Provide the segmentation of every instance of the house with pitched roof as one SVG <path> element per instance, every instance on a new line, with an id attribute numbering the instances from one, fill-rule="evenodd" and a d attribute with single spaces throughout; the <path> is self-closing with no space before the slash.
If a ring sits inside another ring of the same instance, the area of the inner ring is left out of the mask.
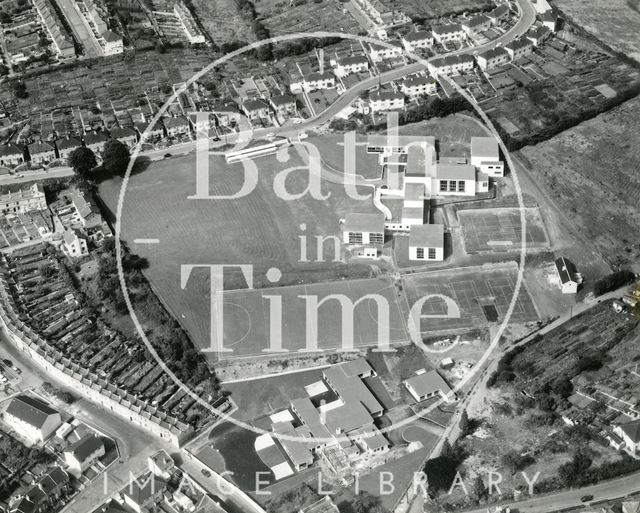
<path id="1" fill-rule="evenodd" d="M 626 449 L 634 454 L 640 452 L 640 419 L 626 423 L 620 424 L 614 427 L 614 433 L 621 437 L 624 443 Z"/>
<path id="2" fill-rule="evenodd" d="M 508 63 L 510 59 L 509 53 L 504 48 L 496 47 L 496 48 L 480 53 L 476 58 L 479 66 L 484 72 Z"/>
<path id="3" fill-rule="evenodd" d="M 51 144 L 41 141 L 37 141 L 28 145 L 28 151 L 31 163 L 34 164 L 47 164 L 51 162 L 56 159 L 55 148 Z"/>
<path id="4" fill-rule="evenodd" d="M 558 283 L 563 294 L 575 294 L 577 291 L 579 283 L 579 277 L 575 265 L 569 260 L 564 257 L 557 258 L 554 263 L 556 272 L 558 277 Z"/>
<path id="5" fill-rule="evenodd" d="M 509 17 L 511 10 L 508 4 L 505 3 L 498 6 L 488 13 L 487 16 L 491 21 L 492 24 L 495 25 L 501 21 Z"/>
<path id="6" fill-rule="evenodd" d="M 366 72 L 369 68 L 369 61 L 365 55 L 354 55 L 339 59 L 336 63 L 335 72 L 338 77 L 343 77 L 355 73 Z"/>
<path id="7" fill-rule="evenodd" d="M 461 24 L 455 23 L 451 24 L 447 24 L 435 27 L 432 29 L 432 33 L 435 40 L 439 43 L 455 41 L 459 41 L 465 39 L 466 34 Z"/>
<path id="8" fill-rule="evenodd" d="M 5 167 L 12 168 L 17 166 L 24 162 L 24 153 L 22 149 L 18 146 L 14 144 L 10 144 L 6 145 L 2 144 L 0 147 L 0 166 Z"/>
<path id="9" fill-rule="evenodd" d="M 141 139 L 143 134 L 146 132 L 145 141 L 153 143 L 164 137 L 165 134 L 163 125 L 160 119 L 157 123 L 152 126 L 146 121 L 139 121 L 134 124 L 134 127 L 138 135 L 137 137 Z"/>
<path id="10" fill-rule="evenodd" d="M 87 239 L 87 237 L 83 232 L 78 229 L 73 228 L 69 228 L 64 231 L 62 249 L 67 255 L 73 258 L 81 257 L 89 254 Z"/>
<path id="11" fill-rule="evenodd" d="M 23 213 L 35 210 L 47 210 L 47 205 L 46 198 L 43 186 L 39 183 L 34 183 L 29 187 L 20 189 L 14 192 L 10 191 L 4 194 L 0 194 L 0 212 L 5 213 Z"/>
<path id="12" fill-rule="evenodd" d="M 295 97 L 288 94 L 281 94 L 270 97 L 269 102 L 271 107 L 277 115 L 285 115 L 295 113 L 297 108 L 297 102 Z"/>
<path id="13" fill-rule="evenodd" d="M 117 140 L 122 143 L 130 149 L 134 148 L 137 143 L 137 135 L 135 130 L 131 128 L 123 127 L 115 127 L 110 130 L 110 134 L 111 138 Z"/>
<path id="14" fill-rule="evenodd" d="M 472 36 L 478 34 L 487 30 L 491 27 L 492 23 L 491 19 L 487 16 L 483 14 L 479 14 L 471 17 L 461 22 L 461 26 L 463 30 L 468 36 Z"/>
<path id="15" fill-rule="evenodd" d="M 87 433 L 77 441 L 67 447 L 63 453 L 64 460 L 68 467 L 67 471 L 78 479 L 85 470 L 89 468 L 94 462 L 105 454 L 105 448 L 101 439 L 92 433 Z"/>
<path id="16" fill-rule="evenodd" d="M 27 395 L 22 394 L 13 398 L 4 412 L 3 416 L 6 423 L 17 433 L 26 438 L 33 443 L 42 442 L 46 440 L 52 435 L 62 423 L 60 414 L 46 403 L 41 400 Z"/>
<path id="17" fill-rule="evenodd" d="M 316 90 L 329 89 L 334 88 L 336 84 L 335 77 L 331 72 L 326 71 L 322 73 L 314 72 L 303 77 L 302 87 L 305 92 L 311 92 Z"/>
<path id="18" fill-rule="evenodd" d="M 85 146 L 93 151 L 96 155 L 100 155 L 103 153 L 105 145 L 109 138 L 102 132 L 90 132 L 85 134 L 84 138 L 84 142 Z"/>
<path id="19" fill-rule="evenodd" d="M 69 477 L 67 473 L 56 465 L 48 470 L 41 476 L 22 494 L 11 498 L 9 502 L 9 507 L 7 511 L 10 513 L 49 513 L 53 508 L 55 504 L 63 495 L 67 491 L 69 484 Z"/>
<path id="20" fill-rule="evenodd" d="M 432 32 L 426 31 L 414 31 L 407 34 L 402 38 L 402 42 L 407 51 L 413 52 L 418 49 L 431 47 L 434 43 L 434 36 Z"/>
<path id="21" fill-rule="evenodd" d="M 268 106 L 263 100 L 259 99 L 255 99 L 244 102 L 241 106 L 241 108 L 247 117 L 251 120 L 257 120 L 267 118 L 269 117 L 270 111 Z"/>
<path id="22" fill-rule="evenodd" d="M 401 92 L 391 91 L 375 91 L 369 95 L 369 104 L 372 112 L 388 111 L 401 109 L 404 108 L 405 102 L 405 96 Z"/>
<path id="23" fill-rule="evenodd" d="M 167 486 L 165 481 L 149 472 L 147 472 L 134 479 L 120 492 L 125 505 L 132 509 L 136 513 L 146 513 L 153 509 L 162 502 L 164 492 Z"/>
<path id="24" fill-rule="evenodd" d="M 402 93 L 413 100 L 423 96 L 436 94 L 437 90 L 437 82 L 432 77 L 416 76 L 411 76 L 403 81 L 400 86 Z"/>
<path id="25" fill-rule="evenodd" d="M 167 133 L 168 137 L 175 137 L 187 135 L 190 135 L 190 126 L 189 122 L 187 118 L 183 116 L 177 116 L 175 117 L 170 117 L 164 118 L 163 122 Z"/>
<path id="26" fill-rule="evenodd" d="M 435 369 L 429 370 L 421 369 L 413 376 L 402 382 L 405 387 L 417 402 L 421 402 L 431 398 L 438 397 L 444 400 L 451 391 L 451 388 Z"/>
<path id="27" fill-rule="evenodd" d="M 517 60 L 521 58 L 531 54 L 533 51 L 533 42 L 525 37 L 515 39 L 504 46 L 504 48 L 507 52 L 511 60 Z"/>
<path id="28" fill-rule="evenodd" d="M 398 58 L 402 56 L 403 52 L 403 46 L 402 42 L 393 40 L 395 41 L 390 41 L 386 42 L 391 46 L 385 46 L 369 45 L 369 56 L 373 62 L 379 62 L 385 60 L 389 60 Z"/>
<path id="29" fill-rule="evenodd" d="M 57 140 L 55 143 L 56 149 L 57 147 L 58 158 L 66 162 L 72 152 L 76 149 L 82 146 L 82 142 L 78 139 L 73 137 L 65 137 L 67 138 Z"/>

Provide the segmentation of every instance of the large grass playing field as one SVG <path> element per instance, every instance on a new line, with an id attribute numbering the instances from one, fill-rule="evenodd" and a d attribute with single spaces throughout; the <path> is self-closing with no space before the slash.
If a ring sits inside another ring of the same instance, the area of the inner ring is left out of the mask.
<path id="1" fill-rule="evenodd" d="M 317 200 L 310 197 L 295 201 L 284 201 L 273 190 L 274 175 L 279 171 L 303 164 L 293 149 L 288 163 L 280 163 L 272 156 L 256 160 L 259 171 L 258 183 L 254 191 L 243 198 L 231 200 L 187 199 L 195 190 L 195 159 L 193 155 L 151 163 L 146 170 L 132 175 L 127 189 L 122 218 L 122 236 L 133 252 L 149 260 L 148 278 L 171 311 L 190 333 L 197 345 L 206 346 L 209 340 L 209 275 L 206 269 L 193 270 L 184 290 L 181 289 L 180 271 L 183 264 L 254 264 L 254 288 L 296 285 L 350 278 L 366 278 L 371 274 L 368 266 L 360 264 L 333 263 L 333 242 L 325 244 L 322 263 L 302 262 L 300 258 L 300 235 L 309 235 L 309 259 L 313 258 L 315 235 L 340 235 L 339 219 L 349 212 L 376 212 L 370 200 L 355 200 L 349 197 L 341 185 L 323 182 L 323 192 L 332 194 L 327 200 Z M 241 164 L 227 165 L 221 157 L 212 156 L 210 162 L 211 194 L 228 195 L 239 190 L 244 180 Z M 228 325 L 230 340 L 247 353 L 257 348 L 259 333 L 255 319 L 248 343 L 239 343 L 246 329 L 242 310 L 231 305 L 227 309 L 229 317 L 237 319 L 238 326 Z M 121 182 L 119 178 L 101 184 L 99 193 L 106 205 L 115 213 Z M 243 304 L 243 309 L 252 303 L 261 303 L 260 294 L 250 291 L 231 294 L 229 301 Z M 294 172 L 287 183 L 290 193 L 303 191 L 308 181 L 305 172 Z M 237 271 L 225 277 L 225 289 L 246 287 L 245 279 Z M 349 294 L 358 294 L 359 285 L 352 288 L 344 282 L 324 286 L 324 292 L 347 289 Z M 280 269 L 283 277 L 273 284 L 264 277 L 271 266 Z M 158 238 L 158 244 L 136 244 L 138 238 Z M 284 295 L 303 293 L 301 289 L 282 289 Z M 374 280 L 373 287 L 363 286 L 365 290 L 387 287 Z M 360 188 L 360 195 L 369 192 Z"/>
<path id="2" fill-rule="evenodd" d="M 317 296 L 319 302 L 331 294 L 340 294 L 355 302 L 370 294 L 382 297 L 389 306 L 389 317 L 379 316 L 374 299 L 365 299 L 353 310 L 353 347 L 373 346 L 378 343 L 378 330 L 379 324 L 388 332 L 390 343 L 407 341 L 403 317 L 397 300 L 398 292 L 389 278 L 368 279 L 334 282 L 256 290 L 238 290 L 225 293 L 224 333 L 225 347 L 234 350 L 226 357 L 235 357 L 259 355 L 269 348 L 270 318 L 271 309 L 265 295 L 281 297 L 283 314 L 282 331 L 282 348 L 292 351 L 305 349 L 305 341 L 317 336 L 317 347 L 323 350 L 340 348 L 342 339 L 341 307 L 337 300 L 331 300 L 319 307 L 317 327 L 310 323 L 313 333 L 307 338 L 306 300 L 299 296 Z"/>

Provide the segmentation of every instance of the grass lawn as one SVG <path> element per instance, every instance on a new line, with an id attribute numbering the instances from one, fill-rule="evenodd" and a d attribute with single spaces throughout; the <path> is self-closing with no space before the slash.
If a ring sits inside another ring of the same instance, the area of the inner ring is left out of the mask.
<path id="1" fill-rule="evenodd" d="M 341 185 L 323 182 L 322 191 L 331 195 L 327 200 L 316 200 L 308 195 L 298 201 L 285 201 L 276 195 L 273 188 L 274 177 L 278 171 L 303 165 L 296 152 L 291 149 L 289 162 L 279 163 L 273 155 L 255 161 L 259 171 L 258 182 L 253 192 L 240 199 L 199 200 L 186 198 L 195 192 L 195 155 L 154 162 L 144 171 L 132 176 L 126 194 L 122 220 L 123 237 L 133 252 L 147 259 L 150 265 L 146 272 L 151 282 L 172 313 L 185 327 L 199 345 L 207 345 L 209 338 L 209 274 L 207 269 L 194 269 L 184 291 L 181 287 L 181 264 L 254 265 L 254 287 L 290 285 L 369 276 L 368 265 L 331 262 L 334 257 L 333 242 L 324 243 L 323 262 L 301 262 L 299 237 L 306 234 L 309 238 L 307 259 L 311 260 L 315 251 L 315 235 L 340 235 L 339 220 L 348 212 L 376 212 L 371 200 L 352 200 Z M 226 165 L 222 157 L 212 156 L 210 161 L 211 195 L 228 195 L 237 192 L 243 184 L 243 172 L 240 164 Z M 100 184 L 100 195 L 110 210 L 115 213 L 121 182 L 119 178 Z M 292 172 L 287 179 L 287 190 L 292 194 L 302 192 L 308 184 L 307 172 Z M 239 271 L 225 275 L 225 289 L 246 287 L 245 281 Z M 283 273 L 280 281 L 273 285 L 265 278 L 266 270 L 275 266 Z M 135 244 L 135 238 L 159 238 L 159 244 Z"/>

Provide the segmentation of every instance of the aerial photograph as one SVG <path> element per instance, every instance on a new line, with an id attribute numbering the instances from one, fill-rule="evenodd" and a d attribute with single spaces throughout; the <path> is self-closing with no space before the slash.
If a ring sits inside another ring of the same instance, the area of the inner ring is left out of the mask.
<path id="1" fill-rule="evenodd" d="M 0 0 L 0 513 L 640 513 L 640 2 L 629 0 Z"/>

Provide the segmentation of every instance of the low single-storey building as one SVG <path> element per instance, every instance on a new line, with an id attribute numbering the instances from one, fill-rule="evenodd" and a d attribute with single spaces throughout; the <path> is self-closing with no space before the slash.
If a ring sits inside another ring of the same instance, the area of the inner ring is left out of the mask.
<path id="1" fill-rule="evenodd" d="M 444 226 L 440 224 L 415 224 L 410 227 L 409 242 L 409 259 L 416 261 L 444 261 Z"/>
<path id="2" fill-rule="evenodd" d="M 427 371 L 421 368 L 413 377 L 409 378 L 403 382 L 405 387 L 417 402 L 421 402 L 434 397 L 439 397 L 445 400 L 451 391 L 451 389 L 447 383 L 436 370 Z"/>
<path id="3" fill-rule="evenodd" d="M 564 257 L 560 257 L 554 261 L 556 271 L 559 278 L 559 283 L 562 293 L 567 294 L 576 294 L 579 283 L 575 265 L 570 261 Z"/>

